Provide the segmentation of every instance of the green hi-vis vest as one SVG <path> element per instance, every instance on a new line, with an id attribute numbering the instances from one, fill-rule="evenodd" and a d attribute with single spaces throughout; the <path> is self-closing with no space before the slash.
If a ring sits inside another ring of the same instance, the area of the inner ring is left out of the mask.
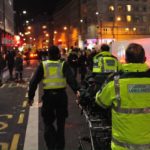
<path id="1" fill-rule="evenodd" d="M 110 52 L 100 52 L 100 53 L 95 56 L 94 55 L 93 62 L 93 68 L 92 72 L 95 73 L 106 73 L 117 72 L 118 70 L 118 60 L 114 57 L 112 56 Z"/>
<path id="2" fill-rule="evenodd" d="M 65 88 L 66 86 L 66 80 L 64 76 L 63 75 L 62 69 L 63 67 L 64 62 L 59 61 L 55 61 L 47 60 L 42 62 L 44 71 L 43 87 L 45 89 L 56 89 Z"/>
<path id="3" fill-rule="evenodd" d="M 122 77 L 122 75 L 115 76 L 113 81 L 111 81 L 107 84 L 105 86 L 102 91 L 96 94 L 96 101 L 99 105 L 107 107 L 112 105 L 112 150 L 150 150 L 150 73 L 146 72 L 148 69 L 145 64 L 129 64 L 125 65 L 126 72 L 128 67 L 130 71 L 132 67 L 132 72 L 128 72 L 124 73 Z M 135 72 L 138 71 L 140 72 Z"/>

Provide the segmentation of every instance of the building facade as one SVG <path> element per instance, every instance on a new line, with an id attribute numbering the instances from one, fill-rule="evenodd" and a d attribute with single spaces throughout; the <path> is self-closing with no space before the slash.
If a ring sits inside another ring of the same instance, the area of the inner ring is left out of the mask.
<path id="1" fill-rule="evenodd" d="M 65 1 L 64 1 L 60 4 L 58 4 L 58 6 L 53 16 L 53 29 L 54 33 L 53 40 L 54 44 L 60 45 L 64 48 L 69 48 L 72 46 L 76 46 L 78 45 L 78 41 L 80 33 L 80 9 L 79 4 L 80 6 L 80 1 L 78 0 L 72 0 L 68 2 L 67 0 Z"/>
<path id="2" fill-rule="evenodd" d="M 13 0 L 0 0 L 0 42 L 1 48 L 5 47 L 10 46 L 13 44 L 14 26 L 14 15 L 13 4 Z"/>
<path id="3" fill-rule="evenodd" d="M 93 46 L 97 44 L 106 43 L 110 43 L 111 41 L 118 40 L 116 41 L 123 40 L 145 38 L 150 37 L 150 0 L 79 0 L 73 1 L 75 0 L 71 0 L 64 5 L 64 6 L 57 9 L 54 15 L 54 43 L 58 43 L 59 40 L 63 47 L 68 46 L 74 45 L 77 43 L 82 45 L 87 44 L 87 45 L 91 44 L 93 48 Z M 63 30 L 63 26 L 67 26 L 67 30 Z"/>

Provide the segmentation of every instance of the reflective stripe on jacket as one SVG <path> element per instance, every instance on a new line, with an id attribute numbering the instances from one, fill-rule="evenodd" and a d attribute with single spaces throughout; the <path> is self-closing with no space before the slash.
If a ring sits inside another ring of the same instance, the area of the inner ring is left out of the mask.
<path id="1" fill-rule="evenodd" d="M 102 91 L 96 94 L 96 102 L 100 105 L 105 107 L 112 106 L 112 150 L 150 150 L 150 72 L 145 72 L 149 69 L 148 68 L 145 64 L 126 64 L 123 66 L 124 74 L 116 76 L 115 76 L 113 81 L 111 81 L 107 84 L 105 86 Z"/>
<path id="2" fill-rule="evenodd" d="M 47 60 L 42 62 L 44 71 L 43 87 L 45 89 L 56 89 L 65 88 L 66 86 L 66 80 L 64 76 L 63 77 L 63 73 L 62 71 L 64 62 L 59 61 L 55 61 Z"/>
<path id="3" fill-rule="evenodd" d="M 113 56 L 112 56 L 110 52 L 100 52 L 100 53 L 95 56 L 94 55 L 93 62 L 93 68 L 92 72 L 95 73 L 106 73 L 117 72 L 119 68 L 118 60 Z"/>

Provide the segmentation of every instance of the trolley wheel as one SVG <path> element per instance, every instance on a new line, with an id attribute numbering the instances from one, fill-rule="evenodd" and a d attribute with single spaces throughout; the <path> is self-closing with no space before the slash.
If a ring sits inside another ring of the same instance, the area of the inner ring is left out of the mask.
<path id="1" fill-rule="evenodd" d="M 78 148 L 78 150 L 83 150 L 81 145 L 79 145 Z"/>

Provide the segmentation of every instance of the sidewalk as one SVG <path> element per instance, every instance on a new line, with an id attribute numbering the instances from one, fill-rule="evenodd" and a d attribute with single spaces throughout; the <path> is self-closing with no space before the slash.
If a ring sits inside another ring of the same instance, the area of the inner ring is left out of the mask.
<path id="1" fill-rule="evenodd" d="M 8 68 L 6 66 L 3 70 L 2 75 L 2 81 L 3 83 L 7 81 L 9 77 L 9 75 Z"/>

